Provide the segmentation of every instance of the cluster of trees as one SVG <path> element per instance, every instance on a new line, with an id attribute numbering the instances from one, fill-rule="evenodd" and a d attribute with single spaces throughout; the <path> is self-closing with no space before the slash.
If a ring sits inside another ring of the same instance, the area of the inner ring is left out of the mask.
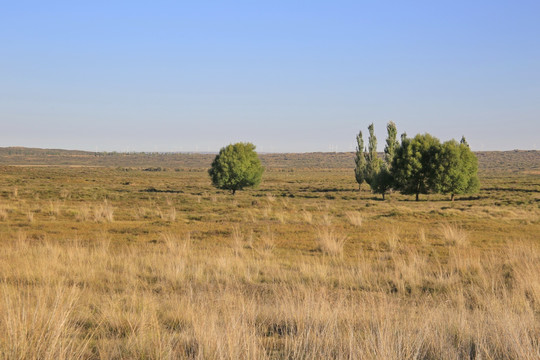
<path id="1" fill-rule="evenodd" d="M 405 133 L 401 135 L 401 141 L 397 141 L 397 129 L 395 123 L 391 122 L 387 126 L 387 135 L 383 160 L 377 156 L 377 140 L 374 134 L 374 127 L 372 123 L 368 128 L 369 134 L 367 149 L 364 145 L 362 131 L 357 136 L 357 146 L 355 160 L 355 174 L 356 180 L 360 186 L 365 182 L 371 187 L 372 191 L 382 195 L 383 199 L 388 192 L 394 190 L 399 191 L 403 194 L 415 194 L 417 202 L 420 194 L 436 193 L 450 194 L 452 201 L 457 194 L 468 194 L 477 192 L 479 187 L 477 172 L 478 167 L 476 158 L 463 136 L 460 142 L 453 140 L 442 143 L 436 138 L 428 134 L 419 134 L 409 139 Z"/>
<path id="2" fill-rule="evenodd" d="M 437 193 L 450 194 L 452 201 L 457 194 L 469 194 L 478 191 L 479 185 L 477 173 L 477 159 L 470 149 L 464 137 L 459 142 L 452 140 L 442 143 L 436 138 L 428 134 L 418 134 L 412 139 L 402 133 L 400 141 L 397 140 L 397 129 L 395 123 L 391 122 L 387 125 L 387 137 L 382 160 L 377 153 L 377 142 L 373 124 L 369 125 L 368 147 L 364 147 L 362 131 L 357 136 L 357 146 L 355 160 L 355 178 L 360 187 L 365 181 L 374 192 L 382 195 L 383 199 L 388 192 L 395 190 L 405 194 L 414 194 L 418 202 L 420 194 Z M 222 148 L 214 160 L 209 171 L 212 182 L 217 188 L 229 190 L 233 193 L 244 188 L 257 186 L 260 182 L 264 170 L 252 143 L 235 143 Z"/>

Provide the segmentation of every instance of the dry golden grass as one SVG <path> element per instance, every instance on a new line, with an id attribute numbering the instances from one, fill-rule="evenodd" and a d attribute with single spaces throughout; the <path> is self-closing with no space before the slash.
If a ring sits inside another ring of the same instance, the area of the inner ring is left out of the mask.
<path id="1" fill-rule="evenodd" d="M 313 214 L 311 212 L 304 210 L 301 212 L 302 220 L 305 222 L 309 224 L 312 224 L 313 220 Z"/>
<path id="2" fill-rule="evenodd" d="M 2 279 L 0 283 L 0 357 L 7 358 L 70 359 L 75 358 L 199 358 L 203 359 L 342 358 L 394 359 L 513 358 L 534 359 L 539 353 L 540 256 L 538 245 L 526 242 L 508 244 L 502 252 L 461 251 L 458 247 L 450 256 L 448 264 L 444 265 L 415 250 L 397 253 L 389 250 L 390 259 L 360 256 L 355 263 L 339 262 L 297 254 L 288 262 L 247 249 L 241 258 L 223 247 L 209 256 L 204 249 L 194 247 L 189 236 L 162 234 L 163 242 L 152 245 L 113 244 L 105 239 L 87 242 L 71 241 L 62 242 L 31 241 L 23 235 L 16 241 L 3 241 L 0 254 Z"/>
<path id="3" fill-rule="evenodd" d="M 271 217 L 273 213 L 273 209 L 271 205 L 268 205 L 264 207 L 262 211 L 262 214 L 264 218 L 269 218 Z"/>
<path id="4" fill-rule="evenodd" d="M 47 213 L 52 216 L 58 216 L 60 213 L 61 203 L 58 201 L 54 201 L 50 200 L 48 206 Z"/>
<path id="5" fill-rule="evenodd" d="M 61 189 L 59 194 L 61 199 L 69 199 L 71 196 L 71 194 L 69 190 L 65 189 Z"/>
<path id="6" fill-rule="evenodd" d="M 271 204 L 275 203 L 275 196 L 271 194 L 267 194 L 266 196 L 266 200 L 267 200 L 269 204 Z"/>
<path id="7" fill-rule="evenodd" d="M 274 251 L 276 247 L 275 236 L 274 232 L 268 227 L 265 232 L 260 235 L 257 248 L 256 249 L 257 253 L 266 257 L 271 256 Z"/>
<path id="8" fill-rule="evenodd" d="M 318 227 L 317 228 L 316 241 L 320 250 L 324 253 L 334 256 L 343 256 L 344 246 L 347 240 L 347 236 L 339 231 L 334 227 L 330 225 L 323 225 Z"/>
<path id="9" fill-rule="evenodd" d="M 285 211 L 274 211 L 274 216 L 275 218 L 279 223 L 284 224 L 287 220 L 287 216 Z"/>
<path id="10" fill-rule="evenodd" d="M 323 213 L 321 216 L 320 221 L 321 224 L 325 226 L 329 226 L 332 224 L 333 220 L 332 216 L 331 215 L 327 213 Z"/>
<path id="11" fill-rule="evenodd" d="M 388 226 L 385 234 L 384 235 L 384 239 L 387 247 L 391 250 L 395 250 L 399 248 L 401 244 L 400 237 L 400 229 L 394 225 L 389 225 L 391 226 Z"/>
<path id="12" fill-rule="evenodd" d="M 231 244 L 233 251 L 236 256 L 240 256 L 243 252 L 245 240 L 244 241 L 244 236 L 241 231 L 239 226 L 235 225 L 232 229 L 231 238 Z"/>
<path id="13" fill-rule="evenodd" d="M 2 208 L 8 214 L 0 223 L 0 358 L 13 359 L 452 359 L 538 359 L 540 352 L 540 274 L 539 211 L 535 200 L 537 181 L 528 177 L 523 192 L 482 192 L 480 199 L 414 202 L 396 193 L 384 203 L 366 192 L 359 192 L 349 169 L 326 171 L 320 170 L 268 171 L 262 189 L 239 193 L 235 196 L 211 188 L 205 171 L 166 171 L 154 173 L 121 169 L 4 168 L 6 177 L 0 177 Z M 490 188 L 516 187 L 516 179 L 492 178 Z M 17 198 L 12 195 L 13 184 L 21 184 Z"/>
<path id="14" fill-rule="evenodd" d="M 346 212 L 345 214 L 348 220 L 352 225 L 360 227 L 362 224 L 363 220 L 363 216 L 358 212 L 352 211 L 348 211 L 350 212 Z"/>
<path id="15" fill-rule="evenodd" d="M 177 217 L 177 213 L 175 208 L 173 206 L 172 208 L 162 211 L 162 210 L 158 208 L 157 211 L 159 218 L 165 221 L 173 222 L 176 221 Z"/>
<path id="16" fill-rule="evenodd" d="M 458 226 L 454 224 L 445 224 L 441 226 L 440 232 L 443 238 L 446 243 L 453 246 L 464 247 L 468 245 L 468 235 L 463 229 Z"/>
<path id="17" fill-rule="evenodd" d="M 3 221 L 7 220 L 8 218 L 8 209 L 6 207 L 2 206 L 0 206 L 0 220 Z"/>
<path id="18" fill-rule="evenodd" d="M 418 240 L 420 244 L 425 244 L 426 242 L 426 235 L 425 230 L 422 226 L 419 230 L 418 235 Z"/>
<path id="19" fill-rule="evenodd" d="M 90 207 L 85 204 L 84 204 L 76 211 L 76 215 L 75 216 L 76 220 L 81 222 L 88 221 L 91 219 L 91 214 L 90 216 L 91 211 Z"/>
<path id="20" fill-rule="evenodd" d="M 94 208 L 94 221 L 97 222 L 113 222 L 114 220 L 114 210 L 111 204 L 106 200 L 101 204 L 97 205 Z"/>
<path id="21" fill-rule="evenodd" d="M 185 259 L 190 253 L 192 246 L 191 234 L 189 232 L 183 236 L 179 236 L 178 234 L 168 233 L 160 234 L 163 240 L 167 249 L 173 257 L 177 259 L 180 258 Z"/>

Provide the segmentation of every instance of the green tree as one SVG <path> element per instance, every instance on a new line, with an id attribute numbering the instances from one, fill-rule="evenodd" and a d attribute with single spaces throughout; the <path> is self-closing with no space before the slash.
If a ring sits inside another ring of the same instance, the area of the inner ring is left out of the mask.
<path id="1" fill-rule="evenodd" d="M 357 143 L 355 159 L 355 177 L 360 189 L 362 184 L 365 180 L 365 176 L 366 162 L 364 154 L 364 145 L 362 132 L 360 131 L 356 138 Z"/>
<path id="2" fill-rule="evenodd" d="M 394 184 L 392 173 L 390 171 L 393 158 L 394 158 L 396 148 L 400 145 L 397 139 L 397 129 L 395 123 L 391 121 L 387 125 L 387 137 L 384 152 L 385 156 L 384 159 L 384 163 L 380 166 L 380 170 L 376 173 L 372 182 L 371 187 L 374 192 L 382 195 L 383 201 L 387 192 L 391 190 Z"/>
<path id="3" fill-rule="evenodd" d="M 405 131 L 404 133 L 402 133 L 400 137 L 402 143 L 406 138 L 407 140 L 407 135 Z"/>
<path id="4" fill-rule="evenodd" d="M 395 152 L 396 148 L 399 146 L 399 142 L 397 140 L 397 130 L 396 126 L 394 122 L 390 121 L 387 125 L 387 136 L 386 143 L 384 151 L 385 157 L 385 162 L 388 168 L 390 168 Z"/>
<path id="5" fill-rule="evenodd" d="M 377 141 L 376 137 L 374 133 L 374 127 L 373 123 L 368 126 L 369 133 L 368 146 L 367 152 L 364 154 L 366 162 L 365 173 L 364 177 L 366 182 L 371 185 L 372 182 L 378 172 L 380 171 L 381 161 L 378 157 L 377 152 Z"/>
<path id="6" fill-rule="evenodd" d="M 437 175 L 439 168 L 439 158 L 441 150 L 441 145 L 438 139 L 428 134 L 421 135 L 419 134 L 412 139 L 402 136 L 402 143 L 396 150 L 390 171 L 395 183 L 395 187 L 403 194 L 415 194 L 417 202 L 419 199 L 419 194 L 426 194 L 436 190 Z"/>
<path id="7" fill-rule="evenodd" d="M 231 190 L 233 195 L 238 190 L 248 187 L 255 187 L 260 183 L 263 171 L 264 171 L 253 144 L 249 143 L 235 143 L 227 146 L 221 149 L 219 153 L 213 161 L 211 167 L 208 171 L 214 186 L 220 189 Z"/>
<path id="8" fill-rule="evenodd" d="M 382 199 L 385 200 L 385 196 L 387 192 L 391 190 L 394 185 L 394 181 L 392 173 L 389 170 L 389 169 L 385 162 L 381 167 L 378 173 L 376 173 L 370 185 L 373 192 L 377 193 L 382 195 Z"/>
<path id="9" fill-rule="evenodd" d="M 440 167 L 438 173 L 436 184 L 438 192 L 451 195 L 451 201 L 453 201 L 456 194 L 468 194 L 477 192 L 479 188 L 479 182 L 477 174 L 478 168 L 477 158 L 470 149 L 464 138 L 462 138 L 461 143 L 457 143 L 457 141 L 453 140 L 448 141 L 442 144 L 439 161 Z"/>

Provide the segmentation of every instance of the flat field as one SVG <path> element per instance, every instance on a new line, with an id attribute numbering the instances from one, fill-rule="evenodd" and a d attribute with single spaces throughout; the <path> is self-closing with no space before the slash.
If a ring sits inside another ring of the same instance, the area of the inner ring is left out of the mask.
<path id="1" fill-rule="evenodd" d="M 33 152 L 2 149 L 0 157 L 0 239 L 0 357 L 11 359 L 161 359 L 539 359 L 540 351 L 540 152 L 479 153 L 481 192 L 452 201 L 441 195 L 423 195 L 418 203 L 410 196 L 391 194 L 384 202 L 364 188 L 359 192 L 350 165 L 352 154 L 286 154 L 262 156 L 266 169 L 261 187 L 232 194 L 212 188 L 206 170 L 212 155 L 139 155 Z"/>

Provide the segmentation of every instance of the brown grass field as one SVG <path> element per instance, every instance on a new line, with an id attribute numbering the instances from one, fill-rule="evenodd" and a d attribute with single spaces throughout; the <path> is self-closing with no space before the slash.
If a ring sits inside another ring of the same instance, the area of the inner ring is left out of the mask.
<path id="1" fill-rule="evenodd" d="M 261 187 L 232 194 L 212 188 L 206 170 L 213 156 L 202 154 L 99 154 L 76 152 L 0 149 L 0 359 L 23 359 L 540 359 L 540 152 L 479 152 L 481 191 L 473 196 L 460 196 L 453 202 L 440 195 L 423 195 L 418 203 L 410 196 L 391 194 L 385 202 L 365 189 L 359 191 L 352 172 L 352 154 L 270 154 L 261 156 L 266 168 Z"/>

